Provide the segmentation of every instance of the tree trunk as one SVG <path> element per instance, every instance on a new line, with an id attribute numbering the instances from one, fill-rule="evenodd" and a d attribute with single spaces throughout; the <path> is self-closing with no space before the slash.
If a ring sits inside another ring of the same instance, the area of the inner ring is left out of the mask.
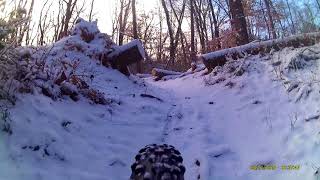
<path id="1" fill-rule="evenodd" d="M 180 14 L 179 17 L 177 13 L 174 9 L 172 2 L 172 0 L 170 0 L 170 3 L 171 7 L 173 10 L 175 17 L 178 21 L 178 25 L 177 30 L 175 34 L 174 45 L 174 51 L 175 53 L 178 46 L 179 40 L 180 38 L 178 37 L 182 34 L 182 30 L 181 27 L 183 18 L 186 5 L 185 0 L 183 2 L 182 9 Z"/>
<path id="2" fill-rule="evenodd" d="M 138 35 L 137 26 L 136 10 L 136 0 L 132 0 L 132 15 L 133 21 L 132 19 L 133 29 L 133 38 L 135 39 L 139 39 Z M 137 61 L 137 73 L 141 73 L 142 71 L 142 64 L 140 60 L 138 63 Z"/>
<path id="3" fill-rule="evenodd" d="M 120 18 L 119 21 L 119 45 L 123 45 L 124 35 L 124 31 L 126 30 L 127 20 L 129 13 L 130 7 L 130 3 L 131 1 L 122 0 L 121 2 L 121 6 L 119 18 Z M 128 4 L 125 4 L 126 3 Z"/>
<path id="4" fill-rule="evenodd" d="M 197 2 L 196 0 L 194 1 L 195 11 L 195 15 L 197 16 L 195 16 L 197 31 L 199 36 L 201 48 L 201 52 L 204 53 L 205 51 L 205 37 L 203 25 L 203 22 L 201 14 L 201 0 L 199 4 L 195 3 Z"/>
<path id="5" fill-rule="evenodd" d="M 243 7 L 242 0 L 229 0 L 230 12 L 232 18 L 231 21 L 232 30 L 236 32 L 237 33 L 236 38 L 236 45 L 241 45 L 249 43 L 249 38 L 247 30 L 247 25 Z"/>
<path id="6" fill-rule="evenodd" d="M 132 13 L 133 21 L 132 19 L 133 23 L 132 21 L 133 27 L 133 37 L 134 39 L 138 39 L 137 23 L 136 14 L 136 5 L 135 7 L 136 1 L 134 0 L 132 0 Z"/>
<path id="7" fill-rule="evenodd" d="M 159 42 L 157 50 L 157 61 L 162 62 L 162 57 L 163 47 L 162 38 L 163 40 L 162 35 L 163 37 L 162 30 L 163 30 L 162 21 L 163 17 L 162 19 L 162 13 L 160 7 L 159 7 L 158 11 L 160 23 L 159 21 Z"/>
<path id="8" fill-rule="evenodd" d="M 183 53 L 183 63 L 182 61 L 181 65 L 182 63 L 184 68 L 187 64 L 187 58 L 185 46 L 183 38 L 183 35 L 181 35 L 180 38 L 182 51 Z"/>
<path id="9" fill-rule="evenodd" d="M 193 0 L 190 0 L 190 5 L 191 21 L 191 45 L 190 43 L 191 49 L 191 61 L 194 62 L 196 61 L 195 44 L 195 34 L 194 19 L 194 4 Z"/>
<path id="10" fill-rule="evenodd" d="M 174 34 L 170 19 L 170 14 L 166 4 L 164 0 L 161 0 L 162 5 L 165 13 L 166 19 L 168 30 L 170 41 L 170 56 L 169 63 L 170 61 L 173 65 L 174 63 L 175 56 L 174 41 Z"/>
<path id="11" fill-rule="evenodd" d="M 270 7 L 270 3 L 273 3 L 268 1 L 270 0 L 264 0 L 265 3 L 268 16 L 269 27 L 271 32 L 272 38 L 272 39 L 276 39 L 277 37 L 273 21 L 273 19 Z"/>
<path id="12" fill-rule="evenodd" d="M 214 34 L 215 40 L 217 41 L 218 47 L 216 48 L 220 49 L 221 47 L 221 45 L 219 39 L 219 29 L 216 16 L 214 10 L 212 2 L 212 0 L 208 0 L 209 2 L 210 9 L 211 11 L 212 19 L 214 27 Z"/>
<path id="13" fill-rule="evenodd" d="M 272 34 L 270 28 L 270 24 L 267 17 L 267 13 L 265 11 L 264 4 L 263 6 L 262 0 L 260 0 L 260 4 L 262 11 L 263 18 L 265 22 L 267 30 L 269 36 L 268 37 L 269 39 L 273 39 L 272 36 Z"/>

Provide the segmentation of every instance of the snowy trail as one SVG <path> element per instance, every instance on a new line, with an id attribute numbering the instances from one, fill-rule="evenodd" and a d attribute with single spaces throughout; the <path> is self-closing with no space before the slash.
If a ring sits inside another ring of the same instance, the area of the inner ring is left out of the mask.
<path id="1" fill-rule="evenodd" d="M 130 166 L 134 161 L 135 154 L 145 145 L 153 143 L 167 143 L 175 146 L 182 154 L 186 168 L 185 180 L 197 180 L 199 176 L 203 180 L 298 180 L 302 179 L 313 180 L 314 166 L 319 165 L 320 161 L 315 158 L 320 150 L 318 136 L 317 121 L 313 121 L 306 124 L 300 121 L 296 123 L 294 131 L 290 129 L 290 119 L 293 111 L 300 115 L 299 120 L 303 117 L 310 115 L 310 111 L 318 107 L 313 104 L 302 104 L 302 108 L 298 108 L 296 104 L 291 103 L 281 84 L 274 83 L 263 74 L 254 74 L 237 80 L 237 87 L 247 83 L 244 89 L 235 88 L 231 89 L 223 85 L 213 86 L 204 86 L 203 77 L 196 75 L 174 80 L 155 82 L 151 80 L 146 82 L 147 87 L 140 83 L 137 84 L 113 71 L 107 74 L 97 78 L 93 85 L 120 103 L 109 106 L 91 105 L 84 101 L 76 103 L 68 100 L 54 101 L 46 97 L 29 95 L 25 96 L 12 111 L 14 123 L 14 133 L 5 152 L 10 152 L 11 156 L 15 158 L 12 167 L 0 173 L 0 179 L 13 179 L 12 169 L 16 169 L 15 175 L 23 177 L 15 179 L 54 180 L 58 179 L 65 180 L 127 180 L 130 175 Z M 258 163 L 269 163 L 279 165 L 286 163 L 298 164 L 302 167 L 300 171 L 283 172 L 279 170 L 275 171 L 250 171 L 249 167 Z M 139 97 L 141 93 L 147 93 L 162 99 L 163 103 L 153 99 Z M 28 147 L 41 146 L 36 152 Z M 7 165 L 9 161 L 4 161 L 1 165 Z M 257 82 L 266 85 L 260 87 Z M 108 86 L 103 85 L 108 81 Z"/>
<path id="2" fill-rule="evenodd" d="M 169 131 L 168 136 L 165 140 L 165 143 L 171 144 L 175 146 L 180 149 L 184 157 L 186 167 L 188 167 L 186 174 L 187 179 L 195 179 L 199 176 L 200 167 L 195 165 L 196 160 L 201 160 L 202 164 L 207 158 L 205 150 L 206 149 L 207 139 L 206 139 L 210 133 L 207 128 L 208 124 L 204 118 L 203 120 L 203 112 L 194 106 L 195 102 L 189 101 L 192 99 L 185 99 L 185 97 L 176 97 L 177 107 L 172 114 L 173 118 L 170 123 L 168 127 Z"/>
<path id="3" fill-rule="evenodd" d="M 209 103 L 207 96 L 199 95 L 199 89 L 195 88 L 179 88 L 173 80 L 171 85 L 164 82 L 165 83 L 157 85 L 163 86 L 173 94 L 176 96 L 174 101 L 176 102 L 178 108 L 176 108 L 174 113 L 179 114 L 179 116 L 172 119 L 169 128 L 171 130 L 165 142 L 173 145 L 180 149 L 184 157 L 186 168 L 187 166 L 186 179 L 191 180 L 200 178 L 203 179 L 233 179 L 237 177 L 237 172 L 242 166 L 238 163 L 240 156 L 232 152 L 228 143 L 232 142 L 234 146 L 238 139 L 241 143 L 244 136 L 253 137 L 256 132 L 251 132 L 244 129 L 235 134 L 230 128 L 234 126 L 234 121 L 228 121 L 228 115 L 219 116 L 217 112 L 220 108 L 214 108 L 216 102 L 210 101 Z M 200 163 L 200 166 L 196 164 L 197 159 Z M 224 121 L 224 123 L 218 122 L 216 121 Z M 223 105 L 221 108 L 225 108 Z"/>
<path id="4" fill-rule="evenodd" d="M 127 78 L 117 71 L 98 66 L 94 69 L 99 72 L 90 85 L 102 92 L 114 102 L 106 106 L 92 104 L 83 98 L 77 103 L 66 97 L 55 101 L 45 96 L 28 94 L 22 95 L 14 108 L 10 110 L 12 118 L 13 135 L 3 139 L 0 145 L 0 167 L 8 167 L 0 170 L 0 179 L 21 180 L 89 180 L 128 180 L 131 171 L 130 167 L 137 152 L 147 144 L 164 143 L 174 145 L 182 154 L 186 168 L 185 180 L 192 180 L 234 180 L 318 180 L 315 173 L 320 164 L 319 154 L 320 150 L 319 130 L 320 126 L 319 121 L 315 119 L 306 122 L 305 118 L 320 114 L 319 104 L 320 100 L 318 85 L 313 84 L 313 91 L 299 102 L 295 102 L 295 96 L 300 93 L 298 89 L 288 93 L 282 81 L 276 79 L 270 62 L 255 56 L 249 59 L 250 65 L 242 76 L 232 76 L 222 73 L 211 78 L 226 76 L 226 80 L 213 85 L 206 85 L 205 78 L 200 72 L 172 80 L 154 82 L 151 77 L 144 80 L 134 77 Z M 275 171 L 250 171 L 250 165 L 275 165 L 279 168 Z M 300 171 L 281 171 L 280 165 L 301 165 Z M 147 93 L 157 98 L 141 96 Z M 289 59 L 296 56 L 293 53 Z"/>
<path id="5" fill-rule="evenodd" d="M 261 180 L 274 179 L 278 180 L 289 179 L 314 179 L 315 168 L 319 162 L 306 152 L 320 150 L 318 146 L 314 147 L 319 141 L 314 139 L 317 135 L 316 129 L 312 129 L 313 124 L 304 124 L 302 119 L 317 109 L 313 103 L 295 104 L 286 92 L 281 83 L 274 82 L 268 68 L 264 65 L 260 65 L 261 70 L 232 81 L 240 88 L 229 88 L 223 85 L 211 86 L 204 86 L 203 78 L 198 75 L 174 80 L 150 83 L 166 90 L 171 94 L 170 98 L 176 105 L 165 142 L 176 146 L 182 153 L 186 167 L 186 180 L 197 180 L 199 175 L 203 180 L 232 180 L 236 179 L 253 180 Z M 277 171 L 256 171 L 250 170 L 250 165 L 277 165 Z M 281 165 L 300 165 L 301 169 L 297 171 L 281 171 Z M 297 113 L 299 117 L 294 130 L 290 128 L 290 123 Z M 312 139 L 302 140 L 307 137 Z M 201 163 L 196 165 L 197 160 Z M 308 147 L 313 147 L 311 151 Z"/>
<path id="6" fill-rule="evenodd" d="M 223 168 L 224 172 L 229 169 L 232 173 L 233 167 L 218 167 L 219 162 L 214 163 L 215 159 L 226 154 L 230 154 L 230 158 L 234 158 L 228 146 L 224 142 L 223 138 L 218 134 L 212 126 L 215 126 L 214 117 L 215 112 L 202 106 L 213 106 L 209 100 L 198 94 L 198 91 L 190 91 L 190 88 L 178 88 L 173 81 L 171 85 L 165 85 L 165 88 L 175 95 L 175 101 L 177 105 L 174 113 L 172 114 L 177 116 L 173 120 L 172 118 L 169 128 L 171 130 L 165 142 L 173 145 L 180 149 L 183 155 L 187 169 L 185 177 L 189 180 L 201 178 L 202 179 L 208 179 L 217 178 L 218 176 L 214 175 L 217 168 Z M 196 161 L 201 162 L 197 166 Z"/>

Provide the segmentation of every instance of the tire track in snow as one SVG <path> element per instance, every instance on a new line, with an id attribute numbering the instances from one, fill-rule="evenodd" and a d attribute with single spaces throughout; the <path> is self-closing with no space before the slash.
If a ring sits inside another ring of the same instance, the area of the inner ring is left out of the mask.
<path id="1" fill-rule="evenodd" d="M 185 180 L 196 180 L 200 178 L 204 180 L 211 179 L 226 179 L 222 176 L 226 169 L 230 170 L 232 174 L 232 165 L 234 165 L 234 159 L 238 156 L 230 150 L 229 145 L 225 144 L 224 137 L 218 134 L 220 133 L 215 131 L 215 122 L 218 122 L 215 118 L 215 111 L 217 110 L 212 103 L 207 103 L 208 99 L 201 98 L 201 96 L 195 92 L 192 92 L 192 89 L 185 90 L 178 87 L 174 84 L 169 84 L 164 83 L 162 84 L 156 84 L 156 86 L 161 87 L 167 91 L 169 96 L 165 100 L 175 104 L 168 114 L 169 117 L 164 125 L 163 136 L 161 143 L 165 143 L 173 145 L 182 153 L 186 169 Z M 209 108 L 202 106 L 213 106 Z M 231 162 L 226 164 L 225 161 Z M 199 163 L 195 163 L 198 159 Z M 219 173 L 220 170 L 224 171 Z"/>
<path id="2" fill-rule="evenodd" d="M 205 114 L 209 112 L 203 112 L 199 103 L 197 99 L 193 98 L 175 97 L 175 101 L 178 105 L 173 107 L 168 116 L 168 121 L 164 129 L 165 129 L 164 133 L 166 137 L 163 142 L 173 145 L 181 151 L 184 159 L 184 163 L 187 169 L 185 176 L 186 180 L 203 179 L 208 179 L 212 173 L 212 169 L 210 163 L 211 159 L 210 149 L 207 145 L 211 143 L 215 143 L 215 139 L 210 135 L 213 134 L 210 129 L 210 119 L 207 119 Z"/>
<path id="3" fill-rule="evenodd" d="M 165 125 L 164 123 L 163 131 L 161 135 L 160 140 L 161 143 L 165 143 L 168 135 L 169 135 L 170 127 L 172 122 L 173 116 L 173 114 L 175 110 L 175 106 L 174 106 L 170 108 L 168 112 L 164 121 Z"/>

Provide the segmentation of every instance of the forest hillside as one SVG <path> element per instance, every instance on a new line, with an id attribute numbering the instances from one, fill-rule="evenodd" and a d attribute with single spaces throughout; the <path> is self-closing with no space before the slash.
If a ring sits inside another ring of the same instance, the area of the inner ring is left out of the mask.
<path id="1" fill-rule="evenodd" d="M 318 0 L 295 1 L 291 0 L 160 0 L 153 4 L 148 1 L 123 0 L 111 1 L 93 0 L 89 1 L 75 0 L 42 1 L 36 0 L 0 0 L 0 93 L 0 180 L 154 180 L 200 180 L 302 180 L 316 180 L 320 178 L 319 173 L 320 162 L 319 157 L 320 83 L 320 37 L 318 16 L 320 9 Z M 112 12 L 108 17 L 100 14 Z"/>

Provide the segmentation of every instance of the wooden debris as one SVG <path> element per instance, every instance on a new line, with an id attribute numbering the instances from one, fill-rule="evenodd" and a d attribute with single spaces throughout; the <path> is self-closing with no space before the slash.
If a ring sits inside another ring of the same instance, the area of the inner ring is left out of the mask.
<path id="1" fill-rule="evenodd" d="M 152 70 L 152 74 L 156 79 L 154 80 L 159 80 L 166 76 L 170 76 L 174 75 L 178 76 L 182 74 L 183 73 L 172 71 L 166 70 L 157 68 L 153 68 Z"/>
<path id="2" fill-rule="evenodd" d="M 117 69 L 124 74 L 128 76 L 130 75 L 130 73 L 127 66 L 142 61 L 145 57 L 145 52 L 141 43 L 139 40 L 133 40 L 133 41 L 125 45 L 116 47 L 116 50 L 107 55 L 107 60 L 111 65 L 112 68 Z M 102 63 L 105 65 L 108 63 L 104 62 Z"/>

